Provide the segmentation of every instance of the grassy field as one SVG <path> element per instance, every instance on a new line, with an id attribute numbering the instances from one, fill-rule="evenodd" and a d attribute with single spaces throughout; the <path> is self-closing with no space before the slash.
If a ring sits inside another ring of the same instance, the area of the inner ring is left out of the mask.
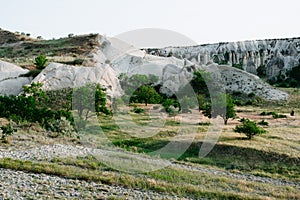
<path id="1" fill-rule="evenodd" d="M 253 107 L 245 107 L 237 109 L 246 109 L 247 113 L 242 111 L 238 113 L 240 119 L 245 117 L 259 121 L 263 119 L 269 123 L 269 127 L 264 127 L 268 132 L 267 134 L 255 137 L 251 140 L 247 140 L 245 135 L 233 132 L 235 125 L 239 124 L 238 119 L 232 120 L 225 126 L 221 135 L 217 143 L 209 154 L 203 158 L 199 158 L 198 154 L 209 125 L 186 124 L 182 124 L 177 120 L 172 118 L 168 119 L 155 136 L 143 138 L 131 136 L 137 134 L 134 132 L 142 129 L 129 129 L 125 132 L 110 119 L 100 118 L 101 128 L 112 143 L 117 146 L 133 152 L 148 153 L 155 151 L 165 146 L 177 133 L 179 126 L 195 126 L 198 131 L 195 139 L 189 148 L 178 160 L 188 162 L 197 163 L 237 172 L 245 172 L 262 176 L 287 179 L 287 180 L 300 181 L 299 172 L 299 144 L 300 142 L 298 134 L 300 131 L 300 118 L 297 116 L 284 119 L 274 119 L 269 116 L 260 116 L 260 110 Z M 133 114 L 135 118 L 139 115 L 139 121 L 146 122 L 148 118 L 145 114 Z M 169 159 L 172 155 L 161 155 Z"/>

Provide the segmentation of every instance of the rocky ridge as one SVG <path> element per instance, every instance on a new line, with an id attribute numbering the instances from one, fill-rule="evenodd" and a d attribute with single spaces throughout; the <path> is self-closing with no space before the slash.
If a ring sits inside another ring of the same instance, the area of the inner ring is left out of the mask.
<path id="1" fill-rule="evenodd" d="M 205 44 L 196 46 L 184 47 L 168 47 L 160 49 L 148 49 L 149 53 L 162 56 L 168 56 L 172 55 L 181 59 L 186 59 L 201 65 L 206 65 L 212 62 L 219 63 L 226 63 L 231 66 L 237 65 L 246 71 L 253 74 L 257 74 L 260 67 L 264 68 L 267 78 L 275 77 L 281 74 L 285 74 L 289 70 L 299 65 L 300 61 L 300 37 L 296 38 L 276 39 L 242 41 L 236 42 L 225 42 L 213 44 Z"/>

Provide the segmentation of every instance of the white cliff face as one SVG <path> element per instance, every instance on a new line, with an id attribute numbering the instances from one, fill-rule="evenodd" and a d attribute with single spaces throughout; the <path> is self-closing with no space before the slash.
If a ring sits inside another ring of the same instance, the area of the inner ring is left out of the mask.
<path id="1" fill-rule="evenodd" d="M 288 98 L 288 94 L 285 92 L 276 89 L 272 87 L 268 84 L 263 81 L 258 77 L 254 75 L 238 69 L 234 69 L 231 67 L 223 65 L 221 65 L 217 67 L 221 75 L 221 79 L 226 90 L 232 92 L 242 92 L 246 94 L 250 94 L 252 93 L 267 100 L 285 100 Z M 208 69 L 211 66 L 207 66 Z"/>
<path id="2" fill-rule="evenodd" d="M 299 65 L 300 53 L 300 38 L 292 38 L 288 39 L 260 40 L 251 41 L 211 44 L 187 47 L 169 47 L 157 50 L 149 53 L 158 54 L 162 56 L 167 56 L 171 54 L 178 58 L 185 58 L 195 63 L 202 65 L 206 65 L 212 61 L 217 62 L 226 61 L 231 66 L 234 64 L 240 64 L 244 70 L 253 74 L 257 74 L 257 69 L 261 66 L 266 67 L 267 78 L 277 77 L 276 76 L 289 70 Z"/>
<path id="3" fill-rule="evenodd" d="M 23 90 L 23 85 L 30 83 L 30 78 L 24 77 L 19 77 L 20 75 L 25 74 L 29 71 L 17 66 L 0 60 L 0 95 L 7 95 L 7 96 L 20 94 L 19 93 Z"/>
<path id="4" fill-rule="evenodd" d="M 38 82 L 43 84 L 43 89 L 48 90 L 57 90 L 65 88 L 72 88 L 84 86 L 88 83 L 95 83 L 99 84 L 107 89 L 107 95 L 112 97 L 114 95 L 120 96 L 122 94 L 122 90 L 120 86 L 118 81 L 117 76 L 113 69 L 107 65 L 103 65 L 99 64 L 95 67 L 84 67 L 72 66 L 55 63 L 50 63 L 32 82 Z"/>

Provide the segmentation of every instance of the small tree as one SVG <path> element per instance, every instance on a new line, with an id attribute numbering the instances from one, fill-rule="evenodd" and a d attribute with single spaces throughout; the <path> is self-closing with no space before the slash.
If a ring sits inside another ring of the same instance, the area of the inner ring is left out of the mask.
<path id="1" fill-rule="evenodd" d="M 45 55 L 39 55 L 39 56 L 35 58 L 35 60 L 34 64 L 36 65 L 37 69 L 44 69 L 46 64 L 48 60 Z"/>
<path id="2" fill-rule="evenodd" d="M 200 109 L 204 111 L 202 113 L 206 116 L 210 118 L 213 117 L 221 116 L 223 118 L 225 126 L 227 124 L 228 120 L 228 119 L 237 117 L 236 116 L 236 112 L 234 108 L 235 104 L 234 106 L 233 100 L 229 94 L 226 94 L 226 96 L 221 94 L 219 94 L 213 99 L 212 100 L 214 101 L 215 109 L 212 109 L 212 104 L 210 103 L 205 103 Z M 224 103 L 224 99 L 222 99 L 226 97 L 226 103 Z"/>
<path id="3" fill-rule="evenodd" d="M 234 118 L 236 117 L 236 113 L 235 108 L 234 110 L 235 105 L 233 100 L 229 94 L 227 94 L 226 97 L 226 114 L 224 115 L 221 114 L 221 116 L 224 120 L 224 122 L 226 125 L 229 118 Z"/>
<path id="4" fill-rule="evenodd" d="M 183 96 L 181 100 L 180 98 L 180 104 L 181 112 L 183 113 L 187 113 L 191 112 L 190 108 L 194 107 L 196 103 L 196 102 L 193 101 L 193 99 L 187 96 L 184 96 L 184 98 Z"/>
<path id="5" fill-rule="evenodd" d="M 248 119 L 244 119 L 243 117 L 242 121 L 241 119 L 242 125 L 237 125 L 234 130 L 236 132 L 240 133 L 244 133 L 247 137 L 248 139 L 252 139 L 254 136 L 255 135 L 266 133 L 267 131 L 262 128 L 258 127 L 256 123 L 257 122 L 252 121 Z"/>
<path id="6" fill-rule="evenodd" d="M 207 96 L 209 96 L 209 93 L 208 88 L 206 82 L 211 80 L 211 75 L 210 73 L 203 70 L 199 70 L 195 72 L 194 73 L 193 79 L 190 82 L 190 83 L 194 90 L 197 94 L 203 94 Z"/>
<path id="7" fill-rule="evenodd" d="M 73 89 L 73 91 L 72 108 L 77 110 L 78 111 L 78 115 L 80 119 L 86 120 L 91 116 L 89 115 L 91 111 L 95 111 L 98 114 L 102 113 L 106 114 L 110 114 L 111 112 L 107 109 L 106 104 L 106 96 L 105 89 L 101 88 L 100 84 L 86 84 L 88 85 L 76 88 Z M 86 110 L 85 114 L 84 115 L 84 110 Z"/>

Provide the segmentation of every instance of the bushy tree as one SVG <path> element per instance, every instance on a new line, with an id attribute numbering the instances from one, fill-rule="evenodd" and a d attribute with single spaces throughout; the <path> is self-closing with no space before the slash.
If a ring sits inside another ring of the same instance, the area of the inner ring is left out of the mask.
<path id="1" fill-rule="evenodd" d="M 141 103 L 145 103 L 146 107 L 149 103 L 153 104 L 160 103 L 162 98 L 161 97 L 152 86 L 143 85 L 134 92 L 132 96 L 132 101 Z"/>
<path id="2" fill-rule="evenodd" d="M 119 76 L 120 84 L 126 95 L 132 95 L 136 89 L 142 86 L 152 86 L 157 83 L 158 79 L 158 77 L 152 74 L 147 75 L 141 74 L 136 74 L 129 77 L 127 74 L 123 73 L 122 72 Z"/>
<path id="3" fill-rule="evenodd" d="M 42 85 L 38 83 L 32 83 L 32 85 L 24 87 L 24 94 L 17 96 L 9 96 L 11 97 L 4 96 L 0 96 L 0 117 L 10 119 L 18 123 L 22 121 L 33 122 L 38 122 L 42 126 L 47 129 L 55 120 L 60 119 L 64 117 L 72 123 L 72 117 L 71 112 L 61 109 L 55 110 L 51 108 L 51 104 L 47 100 L 47 96 L 42 89 L 41 90 Z"/>
<path id="4" fill-rule="evenodd" d="M 242 121 L 241 119 L 242 125 L 237 125 L 234 130 L 236 132 L 240 133 L 244 133 L 247 137 L 248 139 L 252 139 L 254 136 L 255 135 L 266 133 L 267 131 L 262 128 L 258 127 L 256 123 L 257 122 L 252 121 L 248 119 L 244 119 L 243 117 Z"/>
<path id="5" fill-rule="evenodd" d="M 37 69 L 44 69 L 46 64 L 48 60 L 45 55 L 39 55 L 39 56 L 35 58 L 35 60 L 34 64 L 35 64 Z"/>

